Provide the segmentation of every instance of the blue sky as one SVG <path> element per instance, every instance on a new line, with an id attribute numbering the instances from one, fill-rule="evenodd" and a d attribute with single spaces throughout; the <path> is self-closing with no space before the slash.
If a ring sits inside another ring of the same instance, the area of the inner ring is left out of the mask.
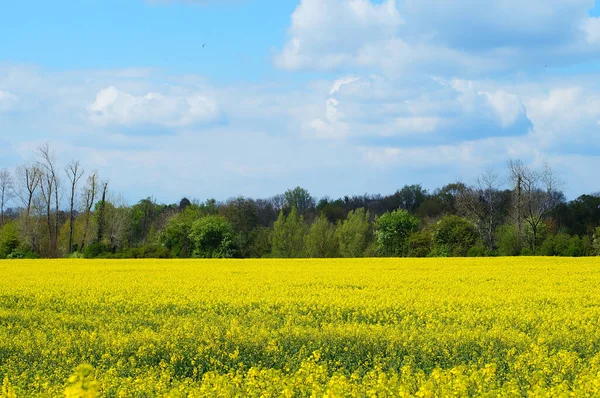
<path id="1" fill-rule="evenodd" d="M 304 0 L 300 1 L 230 0 L 136 0 L 24 1 L 3 3 L 0 15 L 0 168 L 12 168 L 32 159 L 36 146 L 49 141 L 63 164 L 74 158 L 110 181 L 111 187 L 131 202 L 151 195 L 162 201 L 175 202 L 183 196 L 224 199 L 238 195 L 266 198 L 300 184 L 316 196 L 392 192 L 406 184 L 420 183 L 431 189 L 456 179 L 469 183 L 488 168 L 503 175 L 507 159 L 516 157 L 537 168 L 547 162 L 557 170 L 569 197 L 600 190 L 596 173 L 600 166 L 600 7 L 594 0 L 477 1 L 473 0 Z"/>

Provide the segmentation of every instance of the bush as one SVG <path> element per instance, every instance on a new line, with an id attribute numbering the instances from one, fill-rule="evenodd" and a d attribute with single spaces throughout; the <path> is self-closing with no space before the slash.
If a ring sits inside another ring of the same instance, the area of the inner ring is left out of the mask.
<path id="1" fill-rule="evenodd" d="M 122 258 L 129 258 L 140 259 L 144 258 L 155 259 L 164 259 L 171 258 L 171 252 L 166 247 L 158 245 L 145 245 L 143 246 L 129 249 L 120 253 Z"/>
<path id="2" fill-rule="evenodd" d="M 489 254 L 488 253 L 487 249 L 483 246 L 482 245 L 478 245 L 470 248 L 467 253 L 467 257 L 485 257 Z"/>
<path id="3" fill-rule="evenodd" d="M 20 245 L 18 227 L 15 222 L 8 222 L 0 231 L 0 258 L 7 258 L 14 252 L 18 249 Z"/>
<path id="4" fill-rule="evenodd" d="M 32 251 L 19 248 L 18 248 L 14 250 L 5 258 L 12 260 L 19 259 L 38 259 L 39 257 L 37 254 L 32 252 Z"/>
<path id="5" fill-rule="evenodd" d="M 432 250 L 432 233 L 426 230 L 422 230 L 412 235 L 409 241 L 409 257 L 428 257 Z"/>
<path id="6" fill-rule="evenodd" d="M 496 233 L 496 239 L 498 254 L 501 256 L 517 256 L 521 254 L 521 246 L 519 243 L 518 232 L 516 227 L 511 225 L 505 225 L 500 227 L 499 227 Z"/>
<path id="7" fill-rule="evenodd" d="M 92 243 L 85 247 L 83 253 L 84 257 L 88 259 L 99 258 L 106 258 L 107 256 L 112 254 L 108 246 L 102 243 Z"/>
<path id="8" fill-rule="evenodd" d="M 477 240 L 477 233 L 475 227 L 467 220 L 461 217 L 452 215 L 443 218 L 437 224 L 433 236 L 434 249 L 432 255 L 439 257 L 462 257 L 466 256 L 470 248 L 474 246 Z"/>
<path id="9" fill-rule="evenodd" d="M 387 212 L 376 219 L 375 224 L 375 234 L 378 247 L 378 252 L 381 256 L 388 257 L 402 257 L 407 255 L 409 251 L 409 241 L 411 236 L 415 231 L 419 224 L 418 218 L 410 214 L 405 210 L 400 209 L 392 212 Z"/>
<path id="10" fill-rule="evenodd" d="M 582 257 L 586 255 L 588 251 L 586 248 L 586 240 L 582 240 L 578 235 L 572 236 L 565 233 L 558 233 L 560 234 L 548 236 L 540 249 L 540 254 L 546 256 Z"/>
<path id="11" fill-rule="evenodd" d="M 219 216 L 206 216 L 195 221 L 192 225 L 190 236 L 191 241 L 194 243 L 194 249 L 193 256 L 197 258 L 229 258 L 233 257 L 235 247 L 233 238 L 234 234 L 231 224 L 223 217 Z"/>

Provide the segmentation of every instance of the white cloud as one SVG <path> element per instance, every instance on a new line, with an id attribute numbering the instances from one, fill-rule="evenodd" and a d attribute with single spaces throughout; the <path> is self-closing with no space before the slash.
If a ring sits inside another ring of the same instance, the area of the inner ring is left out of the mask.
<path id="1" fill-rule="evenodd" d="M 582 60 L 600 51 L 600 23 L 597 18 L 589 18 L 586 11 L 594 6 L 594 0 L 533 0 L 524 2 L 519 0 L 493 0 L 485 2 L 472 0 L 441 1 L 433 0 L 405 0 L 397 3 L 393 0 L 385 0 L 379 4 L 366 0 L 303 0 L 292 15 L 288 41 L 275 59 L 275 64 L 282 69 L 334 70 L 370 67 L 379 69 L 389 75 L 411 72 L 433 71 L 447 75 L 460 74 L 478 74 L 494 71 L 519 71 L 528 66 L 543 65 L 549 60 L 563 64 Z"/>
<path id="2" fill-rule="evenodd" d="M 16 107 L 18 100 L 17 96 L 14 95 L 7 91 L 0 90 L 0 112 L 7 112 L 12 110 Z"/>
<path id="3" fill-rule="evenodd" d="M 582 27 L 586 35 L 586 39 L 589 44 L 595 45 L 600 44 L 600 18 L 592 17 L 587 19 L 583 22 Z"/>
<path id="4" fill-rule="evenodd" d="M 193 94 L 185 96 L 170 96 L 155 92 L 151 92 L 144 95 L 136 96 L 119 90 L 112 86 L 101 90 L 97 94 L 95 100 L 88 108 L 91 120 L 101 125 L 115 124 L 128 126 L 141 124 L 156 125 L 171 127 L 181 127 L 201 123 L 214 122 L 219 116 L 220 112 L 219 107 L 215 100 L 201 94 Z"/>
<path id="5" fill-rule="evenodd" d="M 395 120 L 394 127 L 401 133 L 412 133 L 416 132 L 423 133 L 430 133 L 435 132 L 442 122 L 442 119 L 437 117 L 400 117 Z"/>
<path id="6" fill-rule="evenodd" d="M 336 68 L 357 58 L 359 51 L 365 46 L 374 41 L 384 41 L 394 37 L 398 28 L 403 22 L 396 8 L 395 0 L 385 0 L 380 4 L 375 4 L 368 0 L 303 0 L 292 15 L 292 20 L 289 32 L 290 37 L 281 54 L 277 56 L 275 62 L 279 67 L 292 70 L 304 68 L 327 69 Z"/>
<path id="7" fill-rule="evenodd" d="M 61 159 L 83 158 L 89 170 L 96 168 L 133 201 L 153 193 L 176 201 L 179 195 L 225 198 L 231 195 L 267 196 L 289 188 L 288 184 L 304 185 L 317 195 L 393 190 L 399 179 L 425 183 L 432 187 L 461 175 L 469 182 L 469 173 L 492 167 L 502 171 L 508 157 L 526 160 L 555 159 L 558 155 L 586 157 L 600 148 L 600 85 L 594 77 L 562 76 L 541 78 L 524 83 L 509 79 L 430 78 L 417 73 L 402 77 L 365 73 L 343 74 L 328 81 L 318 80 L 301 87 L 279 83 L 209 86 L 204 79 L 152 74 L 148 76 L 102 73 L 85 80 L 85 72 L 21 72 L 23 82 L 44 82 L 39 85 L 20 85 L 16 78 L 4 85 L 5 74 L 0 68 L 0 86 L 24 103 L 36 105 L 27 108 L 25 117 L 1 117 L 1 125 L 20 134 L 5 139 L 26 159 L 33 147 L 24 143 L 50 141 L 68 148 L 59 154 Z M 147 125 L 156 125 L 170 134 L 148 134 Z M 579 181 L 572 184 L 582 191 L 592 182 Z M 371 182 L 373 173 L 379 173 L 376 186 Z M 140 127 L 133 136 L 127 127 Z M 220 114 L 228 117 L 212 124 Z"/>
<path id="8" fill-rule="evenodd" d="M 358 81 L 360 80 L 360 78 L 355 76 L 349 76 L 338 79 L 334 82 L 329 94 L 332 96 L 338 92 L 339 92 L 342 87 Z"/>

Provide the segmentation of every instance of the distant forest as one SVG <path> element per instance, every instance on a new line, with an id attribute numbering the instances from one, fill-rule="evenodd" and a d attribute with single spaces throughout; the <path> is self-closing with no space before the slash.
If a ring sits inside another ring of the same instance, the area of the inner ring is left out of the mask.
<path id="1" fill-rule="evenodd" d="M 86 172 L 79 161 L 71 161 L 66 168 L 61 168 L 50 146 L 46 144 L 38 148 L 31 161 L 12 170 L 0 170 L 0 259 L 80 257 L 91 258 L 263 258 L 342 257 L 435 257 L 536 255 L 553 256 L 600 256 L 600 194 L 585 195 L 567 202 L 559 181 L 550 167 L 535 169 L 518 160 L 508 160 L 505 176 L 488 171 L 471 183 L 453 182 L 431 192 L 418 185 L 406 185 L 390 195 L 368 194 L 334 199 L 326 197 L 317 200 L 305 189 L 298 187 L 267 199 L 232 198 L 222 202 L 213 199 L 201 202 L 184 198 L 177 204 L 159 204 L 149 197 L 129 206 L 111 191 L 109 181 L 103 181 L 97 172 Z"/>

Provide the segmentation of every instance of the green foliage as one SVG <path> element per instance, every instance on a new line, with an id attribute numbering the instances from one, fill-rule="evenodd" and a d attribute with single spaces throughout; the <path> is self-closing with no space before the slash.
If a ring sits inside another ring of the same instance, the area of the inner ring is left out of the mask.
<path id="1" fill-rule="evenodd" d="M 481 245 L 477 245 L 470 248 L 467 253 L 467 257 L 485 257 L 488 255 L 488 251 L 485 246 Z"/>
<path id="2" fill-rule="evenodd" d="M 286 206 L 289 208 L 295 208 L 299 214 L 303 215 L 309 210 L 315 208 L 315 201 L 306 189 L 299 187 L 285 191 L 284 195 Z"/>
<path id="3" fill-rule="evenodd" d="M 185 210 L 175 215 L 169 219 L 159 238 L 160 242 L 171 252 L 171 256 L 175 258 L 188 258 L 192 256 L 193 252 L 193 243 L 190 236 L 192 224 L 202 216 L 202 211 L 198 206 L 192 205 L 187 205 Z"/>
<path id="4" fill-rule="evenodd" d="M 222 216 L 206 216 L 195 221 L 192 225 L 190 234 L 190 238 L 194 245 L 193 256 L 197 258 L 231 258 L 234 254 L 235 246 L 233 241 L 234 235 L 231 224 Z"/>
<path id="5" fill-rule="evenodd" d="M 428 257 L 432 251 L 433 241 L 432 232 L 426 228 L 411 235 L 409 242 L 409 257 Z"/>
<path id="6" fill-rule="evenodd" d="M 599 256 L 600 256 L 600 226 L 595 229 L 595 231 L 592 242 L 592 251 L 594 255 Z"/>
<path id="7" fill-rule="evenodd" d="M 469 249 L 474 246 L 477 240 L 477 232 L 474 226 L 467 220 L 461 217 L 451 215 L 443 218 L 437 223 L 435 231 L 433 235 L 434 249 L 433 255 L 440 257 L 463 257 L 467 255 Z"/>
<path id="8" fill-rule="evenodd" d="M 153 230 L 153 225 L 154 223 L 160 215 L 165 206 L 158 205 L 150 198 L 142 200 L 131 208 L 131 219 L 132 223 L 131 238 L 133 242 L 146 242 L 152 238 Z"/>
<path id="9" fill-rule="evenodd" d="M 84 254 L 80 252 L 76 251 L 67 255 L 67 258 L 72 259 L 81 259 L 85 258 Z"/>
<path id="10" fill-rule="evenodd" d="M 259 223 L 257 207 L 255 201 L 243 197 L 239 197 L 229 201 L 220 208 L 220 214 L 224 216 L 231 224 L 234 232 L 234 240 L 236 247 L 236 251 L 241 258 L 250 256 L 252 241 L 256 236 L 253 232 L 257 227 Z"/>
<path id="11" fill-rule="evenodd" d="M 299 216 L 295 207 L 292 207 L 290 214 L 286 217 L 282 210 L 277 220 L 274 224 L 271 237 L 272 253 L 272 257 L 279 258 L 298 258 L 304 256 L 304 241 L 307 229 L 303 216 Z"/>
<path id="12" fill-rule="evenodd" d="M 529 222 L 524 222 L 522 231 L 524 240 L 529 246 L 529 253 L 535 255 L 539 253 L 540 249 L 548 235 L 548 226 L 543 222 L 537 224 Z M 532 224 L 536 225 L 535 234 Z"/>
<path id="13" fill-rule="evenodd" d="M 311 258 L 329 258 L 338 256 L 339 246 L 334 225 L 323 215 L 317 218 L 310 228 L 305 240 L 306 255 Z"/>
<path id="14" fill-rule="evenodd" d="M 375 234 L 378 247 L 378 252 L 380 256 L 387 257 L 403 257 L 408 255 L 410 249 L 409 244 L 410 237 L 417 230 L 419 223 L 418 218 L 412 215 L 406 210 L 399 209 L 392 212 L 387 212 L 375 219 Z"/>
<path id="15" fill-rule="evenodd" d="M 137 258 L 160 259 L 164 259 L 171 258 L 171 254 L 169 250 L 165 247 L 160 245 L 153 244 L 150 244 L 128 249 L 122 252 L 121 255 L 122 258 Z"/>
<path id="16" fill-rule="evenodd" d="M 20 237 L 18 228 L 18 224 L 15 222 L 9 222 L 4 225 L 0 231 L 0 258 L 7 258 L 20 247 Z"/>
<path id="17" fill-rule="evenodd" d="M 346 220 L 342 222 L 338 223 L 336 234 L 340 243 L 340 256 L 347 258 L 356 258 L 368 256 L 373 252 L 370 249 L 374 242 L 374 236 L 372 226 L 369 221 L 371 216 L 364 208 L 360 208 L 354 211 L 350 211 Z"/>
<path id="18" fill-rule="evenodd" d="M 560 233 L 558 234 L 548 236 L 540 248 L 539 253 L 544 256 L 581 257 L 587 255 L 588 249 L 586 244 L 586 240 L 576 236 L 571 236 L 565 233 Z"/>
<path id="19" fill-rule="evenodd" d="M 269 257 L 272 251 L 271 240 L 271 229 L 264 227 L 258 227 L 252 231 L 251 238 L 251 244 L 250 248 L 249 257 L 254 258 L 262 258 Z"/>
<path id="20" fill-rule="evenodd" d="M 519 242 L 517 227 L 513 225 L 502 225 L 496 232 L 496 240 L 498 251 L 499 256 L 518 256 L 521 252 L 522 247 Z"/>
<path id="21" fill-rule="evenodd" d="M 88 259 L 99 258 L 105 258 L 111 253 L 110 249 L 106 244 L 102 243 L 94 243 L 87 245 L 84 249 L 83 256 Z"/>

